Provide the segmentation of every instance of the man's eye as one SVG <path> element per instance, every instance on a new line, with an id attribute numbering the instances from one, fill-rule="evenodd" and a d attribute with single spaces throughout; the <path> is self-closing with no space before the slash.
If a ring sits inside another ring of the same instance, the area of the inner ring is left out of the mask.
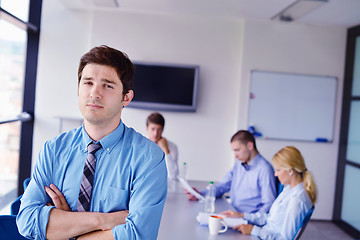
<path id="1" fill-rule="evenodd" d="M 111 88 L 112 90 L 113 86 L 111 85 L 106 85 L 105 84 L 106 88 Z"/>

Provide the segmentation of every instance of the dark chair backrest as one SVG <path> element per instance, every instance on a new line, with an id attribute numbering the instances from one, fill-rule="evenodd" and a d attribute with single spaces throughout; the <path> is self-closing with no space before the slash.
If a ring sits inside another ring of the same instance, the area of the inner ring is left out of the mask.
<path id="1" fill-rule="evenodd" d="M 23 186 L 24 192 L 26 190 L 27 186 L 28 186 L 31 179 L 32 178 L 26 178 L 23 182 Z"/>
<path id="2" fill-rule="evenodd" d="M 14 215 L 0 215 L 0 239 L 3 240 L 26 240 L 26 238 L 20 235 L 16 223 L 16 216 Z"/>
<path id="3" fill-rule="evenodd" d="M 300 238 L 306 227 L 308 223 L 309 222 L 314 210 L 315 206 L 313 206 L 306 214 L 302 220 L 300 226 L 295 234 L 293 238 L 293 240 L 297 240 L 300 239 Z"/>
<path id="4" fill-rule="evenodd" d="M 275 181 L 277 190 L 277 196 L 279 196 L 279 195 L 282 191 L 284 187 L 283 183 L 282 185 L 281 183 L 277 177 L 275 177 Z"/>
<path id="5" fill-rule="evenodd" d="M 18 214 L 21 202 L 21 199 L 22 195 L 21 195 L 13 201 L 10 206 L 11 214 L 12 215 L 16 215 Z"/>
<path id="6" fill-rule="evenodd" d="M 11 215 L 16 215 L 18 214 L 21 202 L 21 199 L 22 195 L 19 196 L 19 197 L 14 200 L 11 204 L 10 208 L 11 212 Z M 32 178 L 28 178 L 23 181 L 23 185 L 24 191 L 25 191 L 31 179 Z"/>

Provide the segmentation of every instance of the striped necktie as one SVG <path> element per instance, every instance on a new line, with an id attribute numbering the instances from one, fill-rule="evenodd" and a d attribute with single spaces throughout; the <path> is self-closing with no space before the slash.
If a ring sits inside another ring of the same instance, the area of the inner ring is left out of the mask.
<path id="1" fill-rule="evenodd" d="M 78 201 L 77 206 L 77 210 L 78 212 L 82 212 L 89 211 L 92 191 L 93 180 L 95 169 L 96 163 L 95 152 L 102 147 L 101 146 L 100 144 L 96 144 L 92 142 L 88 146 L 88 155 L 85 164 L 81 183 L 80 188 Z"/>

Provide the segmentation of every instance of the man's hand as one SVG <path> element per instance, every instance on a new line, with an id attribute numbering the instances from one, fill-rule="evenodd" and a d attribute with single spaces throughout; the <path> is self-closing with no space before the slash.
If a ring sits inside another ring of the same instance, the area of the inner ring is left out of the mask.
<path id="1" fill-rule="evenodd" d="M 242 225 L 238 225 L 233 228 L 239 231 L 243 234 L 250 235 L 253 228 L 253 225 L 249 224 L 243 225 L 245 224 L 240 224 Z"/>
<path id="2" fill-rule="evenodd" d="M 163 150 L 165 154 L 169 154 L 170 152 L 168 148 L 168 144 L 166 139 L 162 137 L 157 143 L 159 147 Z"/>
<path id="3" fill-rule="evenodd" d="M 45 190 L 46 192 L 52 200 L 54 205 L 57 209 L 60 209 L 66 211 L 71 211 L 71 210 L 64 196 L 63 195 L 54 184 L 50 184 L 50 186 L 49 187 L 45 186 Z M 46 204 L 49 206 L 52 204 L 50 203 Z"/>
<path id="4" fill-rule="evenodd" d="M 244 216 L 244 214 L 242 213 L 237 212 L 232 210 L 229 210 L 219 213 L 226 216 L 226 217 L 235 218 L 243 218 Z"/>
<path id="5" fill-rule="evenodd" d="M 192 194 L 185 189 L 184 190 L 184 191 L 188 199 L 189 200 L 193 201 L 197 201 L 199 199 L 197 198 Z M 195 188 L 193 188 L 193 189 L 201 195 L 201 193 Z"/>
<path id="6" fill-rule="evenodd" d="M 105 230 L 110 230 L 116 226 L 121 224 L 125 224 L 126 222 L 126 217 L 128 217 L 129 210 L 124 210 L 123 211 L 119 211 L 111 213 L 102 213 L 101 215 L 99 228 L 104 231 Z"/>

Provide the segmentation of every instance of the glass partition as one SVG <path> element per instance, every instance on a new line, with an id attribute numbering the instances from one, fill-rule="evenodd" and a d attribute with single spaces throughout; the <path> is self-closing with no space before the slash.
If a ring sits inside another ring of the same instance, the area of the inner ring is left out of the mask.
<path id="1" fill-rule="evenodd" d="M 348 136 L 347 153 L 346 160 L 354 162 L 360 164 L 360 111 L 360 101 L 352 101 L 351 104 L 350 109 L 349 130 Z"/>
<path id="2" fill-rule="evenodd" d="M 360 231 L 360 210 L 359 205 L 360 193 L 358 185 L 360 181 L 360 169 L 349 165 L 347 165 L 345 169 L 345 174 L 343 194 L 342 210 L 341 215 L 341 219 L 342 219 L 355 228 Z"/>
<path id="3" fill-rule="evenodd" d="M 352 96 L 360 96 L 360 37 L 359 35 L 356 39 L 355 55 L 354 64 L 353 81 L 352 92 Z"/>
<path id="4" fill-rule="evenodd" d="M 358 204 L 360 196 L 359 186 L 360 178 L 360 90 L 360 25 L 348 30 L 348 34 L 346 54 L 346 59 L 344 81 L 342 115 L 339 145 L 339 157 L 337 169 L 336 190 L 333 220 L 346 232 L 356 239 L 360 239 L 360 205 Z"/>

